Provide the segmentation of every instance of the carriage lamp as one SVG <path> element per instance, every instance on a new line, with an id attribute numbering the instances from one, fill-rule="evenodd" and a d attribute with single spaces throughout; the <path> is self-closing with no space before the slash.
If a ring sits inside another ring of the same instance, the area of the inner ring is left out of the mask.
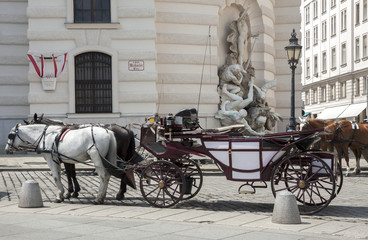
<path id="1" fill-rule="evenodd" d="M 287 51 L 288 62 L 292 71 L 291 82 L 291 108 L 289 124 L 289 128 L 290 130 L 294 130 L 296 129 L 295 110 L 295 70 L 299 60 L 301 52 L 302 46 L 298 44 L 298 39 L 296 35 L 295 29 L 294 28 L 291 34 L 291 38 L 289 40 L 289 45 L 285 47 L 286 53 Z"/>

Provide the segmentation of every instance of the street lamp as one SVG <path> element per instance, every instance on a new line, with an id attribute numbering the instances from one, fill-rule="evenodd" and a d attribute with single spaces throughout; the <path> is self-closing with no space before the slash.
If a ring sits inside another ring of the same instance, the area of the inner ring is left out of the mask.
<path id="1" fill-rule="evenodd" d="M 289 45 L 285 47 L 286 53 L 287 51 L 288 62 L 292 71 L 291 86 L 291 108 L 289 124 L 289 128 L 290 130 L 294 130 L 296 129 L 295 110 L 295 70 L 299 60 L 301 52 L 302 46 L 298 44 L 298 39 L 296 36 L 295 28 L 291 34 L 291 38 L 289 40 Z"/>

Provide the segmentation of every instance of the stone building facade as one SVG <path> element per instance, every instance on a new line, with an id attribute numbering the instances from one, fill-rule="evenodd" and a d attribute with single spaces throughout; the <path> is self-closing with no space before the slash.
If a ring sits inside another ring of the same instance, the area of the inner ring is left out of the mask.
<path id="1" fill-rule="evenodd" d="M 248 6 L 252 33 L 260 35 L 251 59 L 256 72 L 256 80 L 260 85 L 276 78 L 278 82 L 277 86 L 267 93 L 267 99 L 273 110 L 285 118 L 284 122 L 278 124 L 276 131 L 284 131 L 290 111 L 290 69 L 287 63 L 285 49 L 292 29 L 300 30 L 300 1 L 274 0 L 143 0 L 136 1 L 120 0 L 101 1 L 110 4 L 96 7 L 100 12 L 93 12 L 96 22 L 85 12 L 94 1 L 52 0 L 46 2 L 41 0 L 0 0 L 0 7 L 0 151 L 3 152 L 9 130 L 19 121 L 32 117 L 34 113 L 44 113 L 47 117 L 75 123 L 94 122 L 126 124 L 131 123 L 142 123 L 144 118 L 157 112 L 163 115 L 177 112 L 185 108 L 198 108 L 201 126 L 205 128 L 219 126 L 218 120 L 214 118 L 219 102 L 217 87 L 219 79 L 216 73 L 225 60 L 227 27 L 230 22 L 237 18 L 241 10 Z M 56 64 L 60 65 L 63 53 L 68 53 L 64 70 L 56 79 L 56 87 L 52 91 L 42 85 L 42 82 L 26 55 L 32 53 L 39 61 L 39 56 L 44 55 L 45 75 L 52 75 L 54 70 L 52 55 L 56 56 Z M 94 87 L 89 98 L 102 100 L 91 103 L 84 101 L 84 94 L 79 91 L 87 88 L 83 80 L 89 74 L 93 74 L 92 80 L 99 80 L 99 76 L 109 84 L 90 82 Z M 301 107 L 300 91 L 296 92 L 298 114 Z M 296 89 L 300 89 L 300 67 L 296 78 Z M 94 108 L 84 107 L 92 103 Z"/>
<path id="2" fill-rule="evenodd" d="M 366 118 L 367 98 L 368 64 L 368 0 L 362 0 L 340 1 L 332 0 L 310 0 L 302 2 L 301 9 L 302 14 L 303 50 L 303 64 L 302 83 L 303 87 L 302 94 L 305 111 L 311 113 L 312 117 L 326 119 L 343 119 L 354 120 L 361 122 Z"/>

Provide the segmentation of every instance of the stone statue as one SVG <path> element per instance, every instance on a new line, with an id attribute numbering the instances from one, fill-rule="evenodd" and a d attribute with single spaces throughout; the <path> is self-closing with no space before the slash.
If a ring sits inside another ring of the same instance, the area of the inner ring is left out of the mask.
<path id="1" fill-rule="evenodd" d="M 273 80 L 266 83 L 261 87 L 255 86 L 255 71 L 251 64 L 250 58 L 254 47 L 250 51 L 250 40 L 251 36 L 249 15 L 248 14 L 248 9 L 241 11 L 238 19 L 234 21 L 229 25 L 230 33 L 227 37 L 230 52 L 228 54 L 225 65 L 220 68 L 218 73 L 220 81 L 218 88 L 221 102 L 219 111 L 216 113 L 215 118 L 219 119 L 223 126 L 242 124 L 244 127 L 243 134 L 250 135 L 261 136 L 271 132 L 277 121 L 283 120 L 279 115 L 272 112 L 266 101 L 266 94 L 268 89 L 276 86 L 277 80 Z"/>

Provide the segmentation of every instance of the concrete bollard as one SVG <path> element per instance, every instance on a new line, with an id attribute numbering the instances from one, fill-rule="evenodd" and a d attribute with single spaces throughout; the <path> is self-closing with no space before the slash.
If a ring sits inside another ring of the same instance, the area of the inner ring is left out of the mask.
<path id="1" fill-rule="evenodd" d="M 300 224 L 301 220 L 299 210 L 297 205 L 295 196 L 290 192 L 286 190 L 277 194 L 275 202 L 273 211 L 272 220 L 273 223 L 284 224 Z"/>
<path id="2" fill-rule="evenodd" d="M 22 185 L 21 191 L 19 196 L 19 200 L 18 207 L 23 208 L 30 208 L 43 207 L 43 203 L 42 199 L 39 185 L 36 181 L 32 180 L 26 180 Z"/>

